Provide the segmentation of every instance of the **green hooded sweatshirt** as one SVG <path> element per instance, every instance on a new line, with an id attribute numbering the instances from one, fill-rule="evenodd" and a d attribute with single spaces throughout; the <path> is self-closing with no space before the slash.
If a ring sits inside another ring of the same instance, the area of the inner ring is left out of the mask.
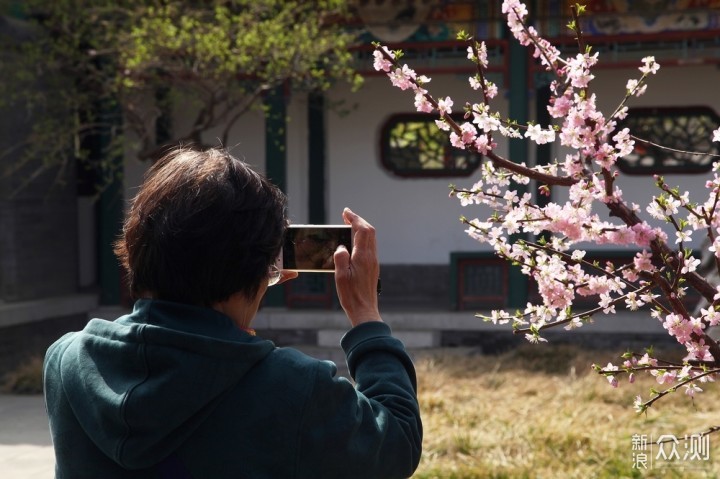
<path id="1" fill-rule="evenodd" d="M 292 348 L 278 348 L 270 341 L 255 337 L 236 327 L 229 317 L 211 309 L 155 300 L 139 300 L 131 313 L 112 322 L 93 318 L 82 331 L 66 334 L 48 349 L 44 367 L 45 398 L 57 463 L 56 478 L 134 479 L 311 478 L 398 478 L 411 476 L 421 457 L 422 430 L 413 365 L 401 342 L 391 336 L 390 329 L 384 322 L 364 323 L 350 330 L 341 341 L 355 385 L 343 377 L 335 377 L 337 367 L 332 362 L 313 359 Z"/>

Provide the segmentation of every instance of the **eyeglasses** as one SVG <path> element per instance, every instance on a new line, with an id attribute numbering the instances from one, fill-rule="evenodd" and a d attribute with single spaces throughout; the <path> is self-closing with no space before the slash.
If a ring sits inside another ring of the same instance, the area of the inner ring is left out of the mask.
<path id="1" fill-rule="evenodd" d="M 275 265 L 271 265 L 268 270 L 268 286 L 273 286 L 279 283 L 279 282 L 281 278 L 281 271 Z"/>

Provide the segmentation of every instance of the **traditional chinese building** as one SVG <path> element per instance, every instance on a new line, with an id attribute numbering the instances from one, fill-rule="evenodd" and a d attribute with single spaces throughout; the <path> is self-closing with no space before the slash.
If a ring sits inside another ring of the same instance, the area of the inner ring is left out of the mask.
<path id="1" fill-rule="evenodd" d="M 476 101 L 467 81 L 475 66 L 466 59 L 466 45 L 455 38 L 461 30 L 488 44 L 491 78 L 501 89 L 493 107 L 511 119 L 550 124 L 546 108 L 550 78 L 529 53 L 509 36 L 500 12 L 501 2 L 493 0 L 355 0 L 355 20 L 347 27 L 359 30 L 362 41 L 354 51 L 366 81 L 359 93 L 339 86 L 320 96 L 283 90 L 265 99 L 272 114 L 248 113 L 230 142 L 234 152 L 265 173 L 288 193 L 291 221 L 298 223 L 337 223 L 345 205 L 366 217 L 377 228 L 383 291 L 380 302 L 385 311 L 449 312 L 523 306 L 535 293 L 526 278 L 467 236 L 458 218 L 482 216 L 483 211 L 461 207 L 455 198 L 448 198 L 448 183 L 469 187 L 483 158 L 451 147 L 444 135 L 435 128 L 433 116 L 416 113 L 411 94 L 394 89 L 386 77 L 372 70 L 373 40 L 405 51 L 404 62 L 433 79 L 428 88 L 434 96 L 452 96 L 459 114 L 465 101 Z M 601 57 L 590 89 L 598 95 L 600 110 L 610 113 L 624 96 L 627 79 L 638 77 L 642 57 L 653 54 L 663 68 L 650 80 L 647 94 L 631 101 L 632 119 L 627 125 L 637 136 L 681 150 L 719 152 L 709 141 L 712 130 L 720 125 L 720 69 L 720 0 L 588 1 L 588 14 L 581 19 L 585 40 Z M 98 204 L 74 186 L 61 193 L 63 212 L 40 206 L 41 185 L 20 198 L 0 197 L 0 327 L 38 326 L 58 317 L 75 317 L 98 305 L 123 303 L 120 273 L 109 247 L 123 209 L 110 189 Z M 665 174 L 668 183 L 700 195 L 713 158 L 666 152 L 647 145 L 626 158 L 620 166 L 626 175 L 620 185 L 629 201 L 646 205 L 654 192 L 653 174 Z M 308 275 L 270 293 L 265 303 L 269 316 L 277 305 L 294 310 L 338 310 L 330 276 Z M 568 2 L 538 0 L 529 2 L 532 22 L 540 32 L 572 56 L 578 44 L 565 25 L 572 20 Z M 556 146 L 532 147 L 528 142 L 498 140 L 498 152 L 513 160 L 539 165 L 565 156 Z M 136 161 L 131 151 L 124 162 L 125 184 L 115 186 L 129 198 L 147 166 Z M 592 253 L 599 259 L 621 260 L 632 255 L 632 249 L 595 248 Z M 34 258 L 43 257 L 18 269 L 18 258 Z M 443 326 L 436 319 L 421 327 L 416 320 L 415 329 Z M 54 235 L 37 229 L 37 225 L 53 225 Z M 300 312 L 296 323 L 314 315 Z M 19 125 L 6 115 L 7 127 Z M 563 191 L 552 191 L 553 198 L 562 198 Z M 700 238 L 694 238 L 693 247 L 700 248 Z M 472 321 L 471 313 L 457 313 Z M 441 341 L 434 332 L 430 341 Z"/>
<path id="2" fill-rule="evenodd" d="M 427 1 L 357 1 L 357 25 L 362 31 L 363 45 L 357 48 L 359 68 L 367 74 L 364 88 L 354 95 L 338 87 L 323 98 L 289 98 L 288 150 L 285 158 L 266 152 L 268 170 L 284 173 L 294 221 L 336 222 L 343 206 L 348 205 L 369 218 L 378 228 L 385 304 L 419 308 L 466 309 L 523 305 L 534 294 L 526 279 L 466 236 L 458 216 L 479 217 L 482 211 L 459 207 L 458 201 L 448 197 L 448 183 L 470 186 L 482 158 L 451 147 L 445 133 L 436 130 L 433 116 L 415 112 L 412 95 L 392 87 L 388 79 L 371 69 L 373 40 L 404 51 L 403 62 L 433 79 L 428 88 L 435 97 L 452 96 L 459 115 L 466 100 L 476 102 L 467 80 L 476 67 L 466 59 L 466 44 L 455 40 L 461 30 L 488 43 L 491 78 L 501 89 L 493 107 L 511 119 L 550 124 L 546 108 L 550 77 L 529 53 L 508 36 L 497 1 Z M 633 111 L 626 125 L 638 136 L 680 150 L 719 153 L 710 143 L 711 131 L 719 125 L 720 97 L 713 92 L 720 77 L 720 1 L 622 1 L 588 2 L 588 14 L 580 18 L 586 42 L 601 55 L 590 90 L 598 95 L 600 109 L 610 114 L 625 95 L 627 79 L 639 77 L 640 59 L 652 54 L 662 66 L 661 73 L 650 79 L 647 94 L 628 102 Z M 713 159 L 707 155 L 692 156 L 641 145 L 619 165 L 626 176 L 621 183 L 627 199 L 645 206 L 654 193 L 653 173 L 665 175 L 669 183 L 699 194 Z M 531 16 L 538 30 L 571 56 L 577 53 L 577 41 L 566 26 L 572 19 L 568 2 L 530 1 Z M 565 156 L 556 146 L 533 147 L 527 142 L 499 141 L 499 152 L 514 161 L 543 164 Z M 291 305 L 313 301 L 300 282 L 284 298 Z M 632 251 L 607 248 L 596 252 L 598 259 L 620 260 L 631 255 Z M 562 199 L 563 191 L 553 191 L 553 197 Z"/>

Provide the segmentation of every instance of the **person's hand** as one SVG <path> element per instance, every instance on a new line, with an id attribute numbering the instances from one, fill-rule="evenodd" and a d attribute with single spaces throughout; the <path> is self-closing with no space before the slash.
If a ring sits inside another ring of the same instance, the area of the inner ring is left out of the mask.
<path id="1" fill-rule="evenodd" d="M 334 255 L 336 288 L 341 305 L 353 326 L 370 321 L 382 321 L 378 308 L 377 287 L 379 275 L 379 266 L 376 249 L 375 229 L 361 217 L 352 212 L 349 208 L 345 208 L 343 215 L 344 222 L 352 227 L 353 244 L 351 255 L 344 246 L 339 246 Z"/>
<path id="2" fill-rule="evenodd" d="M 283 269 L 282 271 L 281 269 L 281 275 L 279 280 L 277 284 L 281 284 L 287 281 L 297 278 L 299 274 L 297 271 L 291 270 L 287 270 Z"/>

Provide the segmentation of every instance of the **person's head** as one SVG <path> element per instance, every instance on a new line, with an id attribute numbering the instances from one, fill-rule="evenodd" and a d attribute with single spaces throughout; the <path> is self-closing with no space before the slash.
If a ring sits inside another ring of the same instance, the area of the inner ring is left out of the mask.
<path id="1" fill-rule="evenodd" d="M 128 273 L 131 292 L 135 296 L 150 296 L 157 299 L 207 306 L 227 299 L 235 293 L 241 293 L 249 299 L 255 298 L 263 282 L 267 280 L 269 268 L 278 256 L 287 224 L 285 194 L 242 161 L 219 149 L 200 151 L 188 148 L 179 148 L 171 151 L 150 168 L 126 216 L 121 237 L 115 244 L 115 252 Z"/>

